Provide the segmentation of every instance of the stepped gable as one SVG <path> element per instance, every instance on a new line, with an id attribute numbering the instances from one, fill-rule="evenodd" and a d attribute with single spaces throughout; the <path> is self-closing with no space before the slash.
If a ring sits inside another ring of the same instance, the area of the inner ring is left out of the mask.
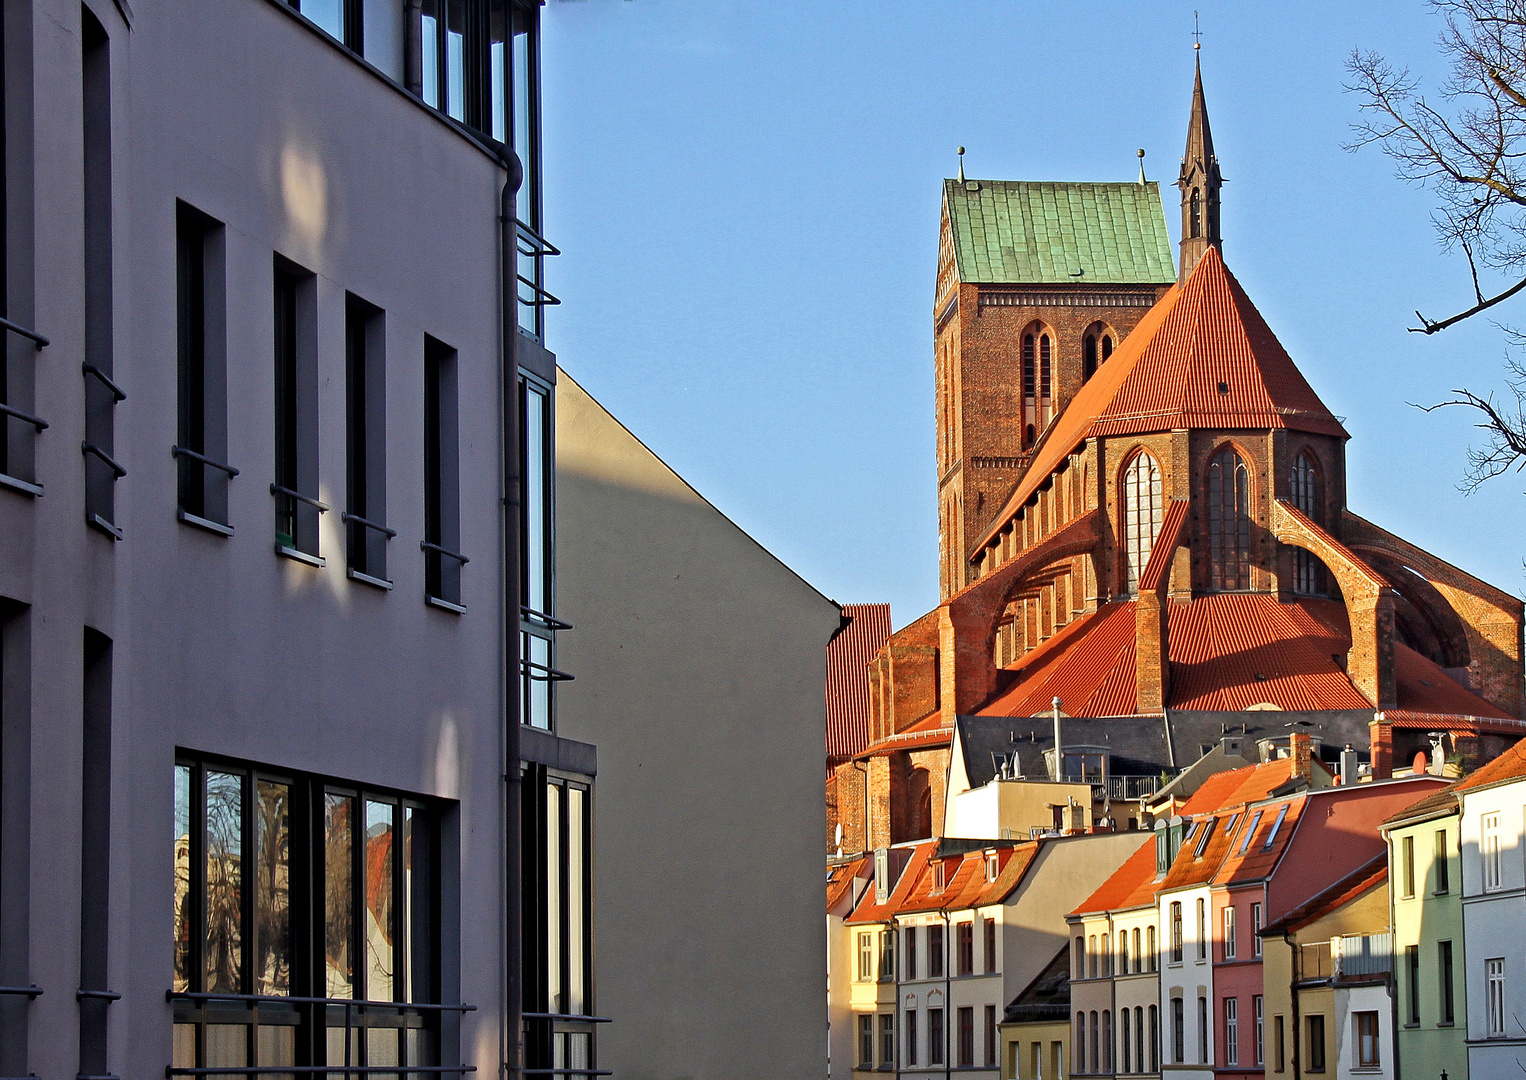
<path id="1" fill-rule="evenodd" d="M 1079 392 L 1039 441 L 1034 461 L 977 549 L 1003 528 L 1068 455 L 1088 438 L 1189 429 L 1289 429 L 1348 438 L 1340 422 L 1321 402 L 1225 264 L 1217 247 L 1209 247 L 1185 281 L 1169 290 Z"/>

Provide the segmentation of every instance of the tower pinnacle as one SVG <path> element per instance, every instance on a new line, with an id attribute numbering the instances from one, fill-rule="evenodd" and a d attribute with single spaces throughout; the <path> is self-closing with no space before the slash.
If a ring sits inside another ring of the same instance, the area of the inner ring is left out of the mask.
<path id="1" fill-rule="evenodd" d="M 1179 281 L 1186 278 L 1208 247 L 1221 245 L 1220 222 L 1220 186 L 1222 182 L 1217 158 L 1214 152 L 1202 84 L 1199 52 L 1195 65 L 1195 78 L 1186 146 L 1177 183 L 1181 191 L 1182 224 L 1180 250 Z"/>

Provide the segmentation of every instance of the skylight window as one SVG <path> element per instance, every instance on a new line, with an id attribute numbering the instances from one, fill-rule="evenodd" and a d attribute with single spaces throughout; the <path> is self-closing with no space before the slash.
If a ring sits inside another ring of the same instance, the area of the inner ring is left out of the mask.
<path id="1" fill-rule="evenodd" d="M 1286 817 L 1289 809 L 1289 804 L 1283 804 L 1263 845 L 1263 850 L 1271 848 Z"/>
<path id="2" fill-rule="evenodd" d="M 1247 850 L 1263 816 L 1263 811 L 1258 810 L 1254 815 L 1251 820 L 1242 839 L 1239 849 L 1239 854 L 1244 854 Z"/>
<path id="3" fill-rule="evenodd" d="M 1201 858 L 1214 832 L 1214 828 L 1217 823 L 1217 817 L 1208 821 L 1199 838 L 1194 853 L 1194 858 Z"/>

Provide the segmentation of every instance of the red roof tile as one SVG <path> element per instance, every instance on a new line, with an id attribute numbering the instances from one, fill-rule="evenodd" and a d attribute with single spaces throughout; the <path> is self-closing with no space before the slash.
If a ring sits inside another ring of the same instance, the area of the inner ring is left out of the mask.
<path id="1" fill-rule="evenodd" d="M 831 909 L 843 899 L 869 861 L 869 856 L 861 856 L 846 862 L 839 863 L 828 868 L 827 890 L 827 910 Z"/>
<path id="2" fill-rule="evenodd" d="M 872 743 L 855 757 L 879 756 L 905 750 L 951 745 L 954 730 L 952 726 L 944 726 L 941 714 L 935 711 L 899 733 Z"/>
<path id="3" fill-rule="evenodd" d="M 1498 757 L 1479 768 L 1452 786 L 1453 792 L 1465 792 L 1520 778 L 1526 777 L 1526 738 L 1506 750 Z"/>
<path id="4" fill-rule="evenodd" d="M 884 903 L 876 901 L 877 891 L 872 888 L 867 890 L 858 907 L 844 922 L 849 925 L 887 922 L 893 917 L 903 899 L 910 893 L 929 858 L 938 845 L 936 840 L 915 844 L 908 862 L 896 884 Z"/>
<path id="5" fill-rule="evenodd" d="M 977 548 L 1002 529 L 1060 463 L 1088 437 L 1209 427 L 1251 429 L 1287 428 L 1346 438 L 1347 433 L 1314 393 L 1227 267 L 1217 248 L 1210 248 L 1184 282 L 1168 291 L 1118 347 L 1117 351 L 1082 388 L 1038 444 L 1035 460 Z"/>
<path id="6" fill-rule="evenodd" d="M 1284 603 L 1270 594 L 1221 593 L 1171 603 L 1168 608 L 1171 678 L 1169 708 L 1186 710 L 1239 711 L 1266 702 L 1288 711 L 1355 710 L 1372 708 L 1335 659 L 1351 646 L 1346 613 L 1339 602 L 1306 598 Z M 1054 697 L 1061 697 L 1068 715 L 1096 717 L 1134 715 L 1137 709 L 1134 665 L 1135 601 L 1107 604 L 1070 625 L 1021 659 L 1017 682 L 981 710 L 983 715 L 1032 716 L 1047 712 Z M 1490 716 L 1508 719 L 1505 713 L 1454 681 L 1443 669 L 1398 642 L 1395 647 L 1399 705 L 1457 716 Z"/>
<path id="7" fill-rule="evenodd" d="M 829 759 L 837 761 L 847 760 L 863 750 L 870 741 L 870 681 L 868 665 L 891 636 L 890 604 L 849 604 L 841 609 L 852 620 L 830 640 L 826 649 L 826 752 Z"/>
<path id="8" fill-rule="evenodd" d="M 1154 542 L 1144 570 L 1140 577 L 1138 588 L 1141 593 L 1154 592 L 1158 590 L 1172 561 L 1186 520 L 1190 502 L 1186 499 L 1172 499 Z"/>

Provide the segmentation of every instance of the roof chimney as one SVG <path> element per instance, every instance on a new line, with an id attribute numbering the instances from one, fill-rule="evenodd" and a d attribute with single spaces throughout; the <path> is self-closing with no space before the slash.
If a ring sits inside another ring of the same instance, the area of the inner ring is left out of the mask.
<path id="1" fill-rule="evenodd" d="M 1290 746 L 1292 761 L 1292 775 L 1310 780 L 1312 772 L 1312 742 L 1310 734 L 1306 732 L 1293 732 L 1290 736 Z"/>

